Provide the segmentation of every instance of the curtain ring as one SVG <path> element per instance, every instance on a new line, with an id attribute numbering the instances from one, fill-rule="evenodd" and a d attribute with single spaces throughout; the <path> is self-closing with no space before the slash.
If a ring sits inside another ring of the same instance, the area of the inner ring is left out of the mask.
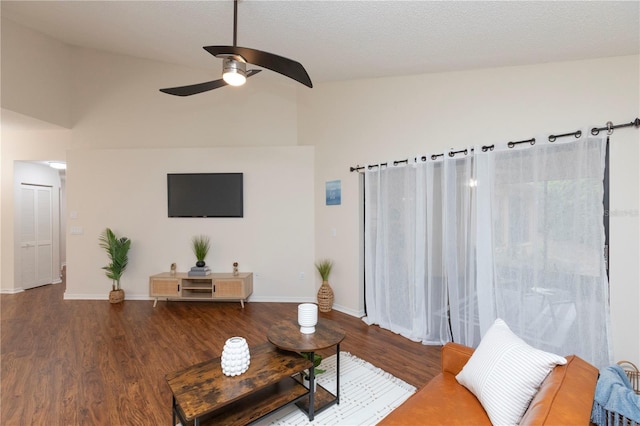
<path id="1" fill-rule="evenodd" d="M 607 128 L 607 135 L 611 135 L 613 132 L 613 123 L 610 121 L 609 120 L 606 124 Z"/>
<path id="2" fill-rule="evenodd" d="M 574 135 L 577 139 L 581 137 L 582 136 L 582 132 L 583 131 L 580 130 L 576 131 Z"/>

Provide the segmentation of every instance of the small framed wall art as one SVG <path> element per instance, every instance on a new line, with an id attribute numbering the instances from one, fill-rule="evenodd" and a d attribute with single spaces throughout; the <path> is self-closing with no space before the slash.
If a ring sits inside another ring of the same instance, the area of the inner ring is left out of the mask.
<path id="1" fill-rule="evenodd" d="M 341 205 L 341 180 L 334 180 L 332 181 L 326 181 L 326 206 L 333 205 Z"/>

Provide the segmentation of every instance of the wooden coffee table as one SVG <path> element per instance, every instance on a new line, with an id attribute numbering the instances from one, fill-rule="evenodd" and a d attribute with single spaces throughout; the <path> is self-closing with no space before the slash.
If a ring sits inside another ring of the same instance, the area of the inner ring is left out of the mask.
<path id="1" fill-rule="evenodd" d="M 309 399 L 300 399 L 296 405 L 308 415 L 310 421 L 314 421 L 314 415 L 335 404 L 339 404 L 340 378 L 339 361 L 340 343 L 345 337 L 345 332 L 336 322 L 319 318 L 315 333 L 309 334 L 300 333 L 300 327 L 296 320 L 283 320 L 272 326 L 269 330 L 267 336 L 268 340 L 280 349 L 298 352 L 309 352 L 312 361 L 316 351 L 336 346 L 336 393 L 335 395 L 318 384 L 316 392 L 309 392 Z M 314 389 L 315 374 L 313 365 L 309 369 L 309 389 Z"/>
<path id="2" fill-rule="evenodd" d="M 230 377 L 223 374 L 219 357 L 167 375 L 166 379 L 173 393 L 172 412 L 173 426 L 177 416 L 183 425 L 192 422 L 196 426 L 202 421 L 227 425 L 243 425 L 257 420 L 290 403 L 298 401 L 309 394 L 309 390 L 291 376 L 313 366 L 312 362 L 296 353 L 280 350 L 268 342 L 250 349 L 250 368 L 240 376 Z"/>

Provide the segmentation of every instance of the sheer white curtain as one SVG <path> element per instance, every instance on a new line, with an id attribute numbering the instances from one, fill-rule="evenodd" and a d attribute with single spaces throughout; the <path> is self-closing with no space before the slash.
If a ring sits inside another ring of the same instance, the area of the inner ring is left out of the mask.
<path id="1" fill-rule="evenodd" d="M 608 338 L 608 286 L 604 263 L 603 186 L 605 139 L 585 138 L 578 141 L 518 145 L 513 148 L 501 147 L 484 151 L 479 147 L 405 166 L 375 168 L 365 173 L 365 284 L 367 316 L 365 320 L 427 344 L 440 344 L 451 340 L 476 347 L 483 334 L 497 317 L 503 318 L 518 335 L 536 347 L 562 354 L 575 353 L 600 367 L 611 363 Z"/>
<path id="2" fill-rule="evenodd" d="M 518 335 L 535 347 L 561 354 L 576 354 L 599 366 L 610 365 L 612 361 L 609 346 L 608 284 L 604 254 L 604 189 L 603 185 L 606 138 L 585 138 L 574 142 L 539 142 L 534 146 L 499 149 L 492 153 L 480 153 L 475 157 L 479 165 L 478 188 L 487 180 L 490 203 L 483 205 L 484 227 L 491 229 L 489 258 L 480 253 L 478 261 L 492 263 L 493 279 L 484 281 L 481 291 L 492 295 L 490 309 L 494 309 L 495 316 L 503 318 Z"/>
<path id="3" fill-rule="evenodd" d="M 434 168 L 422 164 L 369 170 L 365 173 L 365 271 L 367 316 L 363 319 L 369 324 L 377 324 L 412 339 L 429 344 L 441 344 L 450 340 L 447 312 L 447 294 L 444 282 L 443 247 L 443 234 L 439 228 L 434 238 L 428 238 L 427 228 L 431 224 L 441 222 L 441 212 L 428 207 L 435 203 L 440 204 L 442 190 L 438 184 L 426 186 L 427 182 L 442 182 L 440 174 L 434 172 Z"/>
<path id="4" fill-rule="evenodd" d="M 446 157 L 403 166 L 374 168 L 365 172 L 365 272 L 367 316 L 364 320 L 370 324 L 377 324 L 410 338 L 428 344 L 442 344 L 451 340 L 451 333 L 480 335 L 474 318 L 476 314 L 475 289 L 475 235 L 474 200 L 472 196 L 473 159 L 469 154 L 460 158 Z M 447 287 L 447 281 L 458 285 Z M 450 323 L 449 315 L 456 319 Z"/>

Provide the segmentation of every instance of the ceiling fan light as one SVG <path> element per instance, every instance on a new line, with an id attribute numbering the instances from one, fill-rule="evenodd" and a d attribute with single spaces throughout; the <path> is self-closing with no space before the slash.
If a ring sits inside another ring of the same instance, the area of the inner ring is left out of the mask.
<path id="1" fill-rule="evenodd" d="M 52 168 L 60 170 L 66 170 L 66 163 L 62 162 L 54 161 L 50 161 L 52 162 L 48 162 L 49 166 Z"/>
<path id="2" fill-rule="evenodd" d="M 243 85 L 246 81 L 246 63 L 242 62 L 229 58 L 225 58 L 223 62 L 223 80 L 228 84 L 232 86 L 239 86 Z"/>

